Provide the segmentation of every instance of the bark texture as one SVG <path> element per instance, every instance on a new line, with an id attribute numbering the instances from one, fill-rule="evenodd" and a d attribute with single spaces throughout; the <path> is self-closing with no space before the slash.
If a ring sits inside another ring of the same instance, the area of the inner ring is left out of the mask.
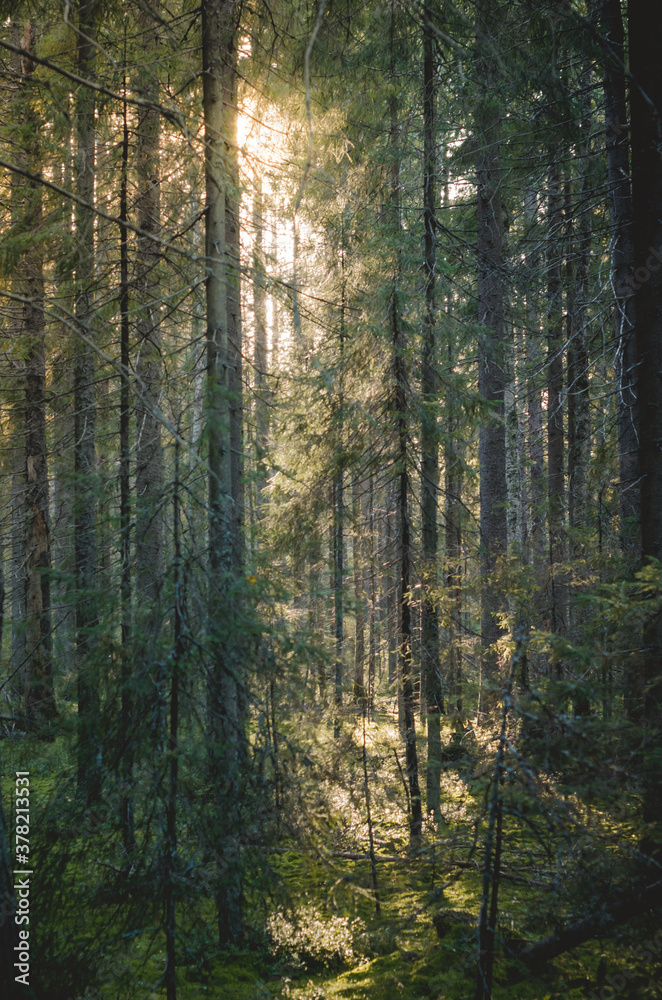
<path id="1" fill-rule="evenodd" d="M 95 471 L 95 371 L 94 352 L 90 342 L 93 337 L 94 297 L 94 213 L 93 209 L 95 178 L 95 94 L 91 89 L 80 87 L 76 99 L 77 148 L 75 164 L 75 188 L 80 201 L 76 206 L 75 259 L 75 315 L 78 334 L 74 370 L 75 439 L 74 460 L 76 479 L 75 526 L 76 630 L 79 734 L 78 739 L 78 793 L 82 801 L 88 803 L 98 798 L 101 791 L 101 751 L 98 730 L 99 706 L 99 664 L 94 662 L 94 634 L 97 623 L 97 561 Z M 95 78 L 98 0 L 81 0 L 78 6 L 77 71 L 83 79 Z"/>
<path id="2" fill-rule="evenodd" d="M 205 0 L 202 6 L 203 70 L 203 101 L 205 128 L 207 365 L 207 432 L 209 452 L 209 623 L 211 658 L 208 701 L 210 734 L 209 753 L 210 776 L 216 787 L 215 831 L 217 878 L 216 894 L 219 944 L 239 941 L 243 935 L 243 918 L 239 812 L 241 747 L 240 666 L 236 653 L 237 600 L 234 573 L 236 543 L 232 533 L 236 524 L 233 508 L 230 385 L 229 377 L 230 353 L 228 330 L 228 273 L 226 231 L 226 203 L 227 193 L 226 146 L 229 136 L 224 104 L 224 86 L 227 62 L 234 60 L 236 4 L 231 0 Z"/>
<path id="3" fill-rule="evenodd" d="M 491 414 L 481 424 L 479 441 L 481 569 L 482 588 L 481 605 L 481 637 L 483 650 L 480 712 L 490 707 L 492 699 L 489 687 L 496 668 L 496 656 L 493 647 L 503 633 L 497 618 L 501 605 L 501 596 L 494 578 L 498 558 L 505 553 L 507 544 L 506 529 L 507 492 L 504 417 L 504 395 L 505 385 L 504 356 L 506 337 L 503 284 L 505 215 L 501 192 L 500 133 L 500 112 L 496 95 L 498 91 L 498 76 L 495 56 L 498 7 L 492 0 L 478 0 L 476 7 L 476 33 L 478 100 L 476 111 L 477 173 L 477 279 L 478 321 L 481 328 L 479 346 L 479 391 L 482 398 L 490 406 Z"/>
<path id="4" fill-rule="evenodd" d="M 634 288 L 632 278 L 634 262 L 632 238 L 632 209 L 625 74 L 624 34 L 620 0 L 600 0 L 600 19 L 605 45 L 604 85 L 607 168 L 611 230 L 611 280 L 614 299 L 614 311 L 618 405 L 621 534 L 623 548 L 632 555 L 637 551 L 639 536 L 640 496 L 639 491 L 639 451 L 635 324 L 636 320 Z"/>

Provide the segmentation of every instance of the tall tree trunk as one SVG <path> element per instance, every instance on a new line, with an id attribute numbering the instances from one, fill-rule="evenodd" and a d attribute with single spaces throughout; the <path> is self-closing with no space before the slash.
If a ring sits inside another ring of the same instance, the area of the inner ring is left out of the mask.
<path id="1" fill-rule="evenodd" d="M 243 469 L 243 361 L 241 295 L 240 222 L 240 187 L 237 136 L 237 43 L 235 37 L 231 54 L 225 61 L 223 83 L 223 98 L 226 123 L 226 147 L 227 181 L 225 190 L 226 208 L 225 228 L 226 232 L 228 335 L 228 377 L 230 416 L 232 522 L 232 554 L 235 574 L 240 575 L 244 559 L 243 542 L 244 503 L 242 475 Z"/>
<path id="2" fill-rule="evenodd" d="M 440 717 L 444 709 L 439 654 L 439 626 L 437 608 L 437 559 L 438 537 L 437 512 L 439 471 L 437 413 L 438 378 L 435 367 L 436 321 L 436 214 L 438 196 L 437 157 L 435 126 L 435 43 L 428 23 L 432 15 L 427 3 L 424 9 L 423 47 L 424 177 L 423 203 L 424 209 L 424 243 L 425 303 L 421 381 L 422 398 L 421 435 L 421 502 L 423 582 L 421 618 L 422 677 L 424 681 L 428 753 L 426 780 L 426 809 L 438 818 L 440 810 L 441 738 Z"/>
<path id="3" fill-rule="evenodd" d="M 264 200 L 261 174 L 258 169 L 255 174 L 253 200 L 253 224 L 254 234 L 253 273 L 254 347 L 255 385 L 255 423 L 257 478 L 256 484 L 257 498 L 257 512 L 260 517 L 264 493 L 267 481 L 267 470 L 266 459 L 268 451 L 269 421 L 267 328 L 266 321 L 266 293 L 264 257 Z"/>
<path id="4" fill-rule="evenodd" d="M 563 585 L 558 567 L 564 556 L 563 522 L 565 502 L 564 473 L 563 371 L 563 347 L 562 274 L 561 270 L 562 256 L 563 204 L 559 165 L 555 160 L 550 167 L 547 266 L 547 285 L 548 305 L 547 328 L 547 388 L 548 392 L 547 411 L 548 483 L 549 557 L 551 580 L 551 631 L 562 631 L 565 625 Z"/>
<path id="5" fill-rule="evenodd" d="M 624 35 L 620 0 L 600 0 L 600 19 L 606 46 L 604 76 L 606 142 L 611 232 L 611 280 L 614 298 L 614 320 L 615 324 L 620 486 L 621 542 L 625 551 L 633 555 L 638 550 L 640 504 L 639 487 L 639 450 L 638 427 L 639 422 L 636 380 L 635 298 L 632 277 L 634 262 L 632 239 L 632 209 L 625 76 Z"/>
<path id="6" fill-rule="evenodd" d="M 497 61 L 494 56 L 498 10 L 493 0 L 476 0 L 476 26 L 478 101 L 476 113 L 477 167 L 477 209 L 478 321 L 482 328 L 479 343 L 479 391 L 482 399 L 491 405 L 491 416 L 481 424 L 479 444 L 481 567 L 481 637 L 483 650 L 480 703 L 479 710 L 483 711 L 493 704 L 490 688 L 496 670 L 497 658 L 494 645 L 503 634 L 497 617 L 502 601 L 500 591 L 494 579 L 498 558 L 505 553 L 507 544 L 506 523 L 507 492 L 504 417 L 504 356 L 506 341 L 502 279 L 504 260 L 504 233 L 505 215 L 501 192 L 500 125 L 501 114 L 495 99 L 497 84 Z"/>
<path id="7" fill-rule="evenodd" d="M 219 942 L 222 946 L 243 937 L 243 918 L 239 812 L 241 741 L 239 666 L 234 639 L 237 623 L 234 569 L 235 555 L 231 447 L 231 413 L 229 376 L 230 354 L 228 331 L 228 271 L 226 255 L 226 143 L 229 137 L 224 105 L 224 66 L 235 56 L 236 6 L 234 0 L 204 0 L 202 7 L 203 104 L 205 127 L 207 367 L 208 375 L 207 410 L 207 433 L 209 453 L 209 642 L 211 661 L 209 673 L 209 754 L 210 776 L 218 790 L 214 832 L 218 878 L 216 889 Z"/>
<path id="8" fill-rule="evenodd" d="M 390 310 L 393 351 L 393 404 L 397 442 L 396 514 L 397 518 L 399 630 L 399 664 L 410 810 L 409 850 L 414 853 L 420 845 L 422 832 L 422 814 L 415 721 L 415 700 L 412 657 L 411 532 L 409 503 L 408 404 L 409 391 L 406 362 L 406 336 L 400 313 L 399 288 L 401 262 L 398 249 L 394 266 Z M 401 237 L 400 133 L 397 96 L 394 92 L 390 98 L 390 124 L 391 178 L 390 203 L 393 232 L 399 248 Z M 395 82 L 395 4 L 392 0 L 390 26 L 391 82 Z"/>
<path id="9" fill-rule="evenodd" d="M 590 108 L 585 104 L 582 115 L 579 145 L 581 153 L 581 176 L 579 192 L 579 221 L 572 258 L 575 262 L 574 282 L 568 273 L 567 328 L 568 354 L 567 366 L 568 370 L 568 524 L 573 533 L 572 548 L 574 555 L 580 556 L 585 548 L 580 532 L 586 528 L 588 513 L 588 479 L 591 439 L 589 399 L 589 363 L 586 328 L 588 317 L 588 287 L 590 256 L 591 217 L 589 201 L 590 137 L 591 121 Z M 587 74 L 582 74 L 581 84 L 587 89 L 591 82 Z"/>
<path id="10" fill-rule="evenodd" d="M 650 8 L 641 0 L 629 0 L 628 9 L 630 60 L 633 76 L 630 86 L 632 145 L 633 242 L 635 263 L 648 268 L 647 280 L 638 282 L 635 296 L 638 387 L 640 422 L 641 517 L 642 558 L 662 560 L 662 463 L 659 458 L 662 438 L 662 385 L 659 375 L 662 365 L 662 268 L 647 264 L 653 250 L 662 253 L 662 162 L 659 155 L 662 144 L 662 75 L 659 71 L 659 54 L 662 49 L 662 18 L 650 18 Z M 644 822 L 654 824 L 652 850 L 659 856 L 662 819 L 662 771 L 658 768 L 662 744 L 662 678 L 659 671 L 662 658 L 662 615 L 659 611 L 644 631 L 644 719 L 647 741 L 645 755 L 648 762 L 644 777 Z"/>
<path id="11" fill-rule="evenodd" d="M 531 187 L 527 191 L 525 205 L 527 227 L 533 245 L 526 255 L 526 266 L 528 277 L 526 300 L 527 329 L 526 334 L 526 363 L 529 374 L 527 382 L 527 420 L 528 456 L 530 467 L 530 511 L 529 516 L 531 561 L 538 587 L 542 588 L 544 567 L 546 562 L 545 549 L 545 513 L 544 450 L 543 415 L 541 400 L 541 386 L 537 372 L 542 351 L 540 321 L 535 293 L 536 275 L 539 265 L 539 255 L 536 231 L 537 201 L 535 190 Z"/>
<path id="12" fill-rule="evenodd" d="M 336 719 L 333 730 L 337 738 L 340 734 L 340 712 L 342 705 L 343 684 L 344 628 L 344 611 L 343 588 L 344 566 L 344 483 L 343 468 L 338 467 L 334 476 L 332 496 L 332 514 L 333 518 L 332 529 L 331 550 L 333 562 L 332 577 L 334 636 L 335 649 L 334 658 L 334 698 L 336 709 Z"/>
<path id="13" fill-rule="evenodd" d="M 78 793 L 83 803 L 95 801 L 101 793 L 101 751 L 98 722 L 100 705 L 98 665 L 94 656 L 94 635 L 97 624 L 96 572 L 97 568 L 95 464 L 95 373 L 94 352 L 89 342 L 93 335 L 94 303 L 94 219 L 95 153 L 95 92 L 87 87 L 79 87 L 76 100 L 77 148 L 75 166 L 75 188 L 79 201 L 76 206 L 75 259 L 75 316 L 78 333 L 74 370 L 76 508 L 75 530 L 76 632 L 78 683 Z M 99 0 L 78 0 L 77 73 L 86 80 L 94 80 L 96 65 L 96 25 Z"/>
<path id="14" fill-rule="evenodd" d="M 44 283 L 41 246 L 31 237 L 42 229 L 42 187 L 38 181 L 14 177 L 12 184 L 12 213 L 15 232 L 24 234 L 25 246 L 13 270 L 12 287 L 23 299 L 18 329 L 24 352 L 23 417 L 21 423 L 23 451 L 20 464 L 21 494 L 16 531 L 23 535 L 18 550 L 24 561 L 20 567 L 18 585 L 23 587 L 22 608 L 25 626 L 21 644 L 23 656 L 19 671 L 22 682 L 25 716 L 30 723 L 39 724 L 56 716 L 51 657 L 50 557 L 50 522 L 46 430 Z M 40 175 L 40 121 L 31 78 L 35 65 L 27 55 L 12 60 L 15 79 L 12 104 L 20 127 L 21 144 L 15 155 L 22 168 L 32 175 Z M 34 51 L 36 37 L 34 23 L 26 25 L 21 44 L 26 52 Z"/>
<path id="15" fill-rule="evenodd" d="M 160 231 L 160 126 L 158 109 L 153 106 L 138 108 L 137 135 L 137 191 L 136 202 L 137 222 L 141 232 L 137 240 L 134 290 L 136 310 L 137 389 L 135 406 L 136 430 L 135 486 L 136 502 L 135 558 L 136 562 L 136 586 L 140 599 L 139 609 L 140 640 L 143 645 L 141 659 L 147 674 L 139 686 L 151 692 L 140 700 L 151 709 L 152 739 L 154 743 L 163 738 L 165 726 L 165 680 L 162 668 L 155 665 L 163 659 L 158 654 L 158 638 L 162 619 L 161 602 L 163 565 L 163 531 L 160 507 L 163 489 L 163 464 L 160 421 L 157 414 L 160 403 L 162 380 L 159 272 L 160 251 L 155 241 Z M 155 69 L 159 50 L 159 31 L 154 15 L 141 7 L 137 15 L 142 49 L 147 57 L 138 70 L 136 89 L 143 99 L 156 103 L 159 97 L 159 84 Z"/>
<path id="16" fill-rule="evenodd" d="M 353 517 L 353 532 L 352 536 L 353 550 L 353 566 L 355 609 L 354 683 L 354 703 L 358 706 L 365 708 L 366 692 L 364 671 L 365 663 L 365 601 L 362 535 L 365 525 L 361 518 L 361 510 L 362 506 L 358 483 L 355 478 L 352 487 Z"/>
<path id="17" fill-rule="evenodd" d="M 120 361 L 121 365 L 120 412 L 120 578 L 122 658 L 121 673 L 122 688 L 121 697 L 122 792 L 120 806 L 120 820 L 125 850 L 130 857 L 135 848 L 134 804 L 132 794 L 133 777 L 134 737 L 133 727 L 135 687 L 131 662 L 132 608 L 130 473 L 130 345 L 128 245 L 128 181 L 129 135 L 127 105 L 125 101 L 123 108 L 122 168 L 120 186 Z"/>

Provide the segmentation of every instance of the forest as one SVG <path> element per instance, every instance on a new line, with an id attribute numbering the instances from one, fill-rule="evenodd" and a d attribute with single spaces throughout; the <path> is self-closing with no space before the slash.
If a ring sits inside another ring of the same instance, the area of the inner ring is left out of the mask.
<path id="1" fill-rule="evenodd" d="M 639 0 L 79 0 L 3 0 L 0 40 L 0 995 L 3 1000 L 468 1000 L 656 1000 L 662 980 L 662 40 L 662 16 Z"/>

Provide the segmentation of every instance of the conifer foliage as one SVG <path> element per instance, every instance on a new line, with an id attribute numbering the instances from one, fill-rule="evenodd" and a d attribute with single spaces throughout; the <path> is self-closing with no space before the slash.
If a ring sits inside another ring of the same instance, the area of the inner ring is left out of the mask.
<path id="1" fill-rule="evenodd" d="M 449 997 L 656 995 L 662 847 L 662 574 L 661 335 L 662 299 L 662 26 L 641 1 L 452 0 L 120 0 L 19 0 L 4 12 L 0 38 L 0 974 L 2 995 L 68 1000 L 120 997 Z M 13 974 L 16 948 L 29 950 L 29 984 Z M 30 857 L 29 922 L 21 865 Z"/>

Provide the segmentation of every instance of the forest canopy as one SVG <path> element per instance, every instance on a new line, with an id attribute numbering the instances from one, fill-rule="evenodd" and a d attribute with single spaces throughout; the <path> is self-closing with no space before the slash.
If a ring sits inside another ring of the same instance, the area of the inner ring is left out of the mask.
<path id="1" fill-rule="evenodd" d="M 656 998 L 662 967 L 662 311 L 662 24 L 640 0 L 206 0 L 18 1 L 3 5 L 0 38 L 0 995 L 37 1000 L 432 998 L 438 1000 Z"/>

